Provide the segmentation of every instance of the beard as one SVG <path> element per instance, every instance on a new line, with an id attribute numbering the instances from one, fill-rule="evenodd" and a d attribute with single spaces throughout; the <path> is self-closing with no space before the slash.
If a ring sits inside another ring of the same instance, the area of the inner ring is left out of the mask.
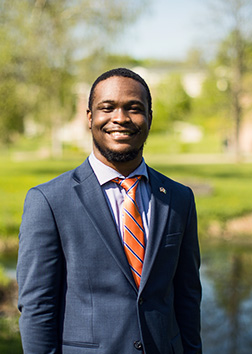
<path id="1" fill-rule="evenodd" d="M 137 157 L 139 153 L 143 151 L 143 144 L 140 148 L 136 149 L 132 149 L 121 153 L 101 147 L 99 143 L 93 138 L 93 140 L 94 144 L 99 151 L 103 157 L 105 157 L 107 161 L 116 163 L 123 162 L 128 162 L 133 160 Z"/>

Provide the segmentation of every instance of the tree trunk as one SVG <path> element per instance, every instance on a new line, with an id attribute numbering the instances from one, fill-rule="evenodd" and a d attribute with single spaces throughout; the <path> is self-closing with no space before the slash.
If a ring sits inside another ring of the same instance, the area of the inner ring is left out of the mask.
<path id="1" fill-rule="evenodd" d="M 242 36 L 239 29 L 237 28 L 234 33 L 234 50 L 233 73 L 232 93 L 233 109 L 233 116 L 235 124 L 235 147 L 236 159 L 238 163 L 241 157 L 240 142 L 240 129 L 242 117 L 242 106 L 241 102 L 242 88 L 243 66 L 244 55 L 243 50 L 243 41 Z"/>

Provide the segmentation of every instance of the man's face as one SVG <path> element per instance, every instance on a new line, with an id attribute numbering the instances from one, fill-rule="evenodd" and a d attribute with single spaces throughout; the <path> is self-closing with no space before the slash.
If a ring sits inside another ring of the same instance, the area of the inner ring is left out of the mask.
<path id="1" fill-rule="evenodd" d="M 90 111 L 88 111 L 89 126 L 92 132 L 94 147 L 94 152 L 97 158 L 105 163 L 110 162 L 125 162 L 137 159 L 140 163 L 142 156 L 143 145 L 147 138 L 151 123 L 151 113 L 148 109 L 148 104 L 147 95 L 145 89 L 140 82 L 133 79 L 118 76 L 114 76 L 98 83 L 95 89 L 93 103 Z"/>

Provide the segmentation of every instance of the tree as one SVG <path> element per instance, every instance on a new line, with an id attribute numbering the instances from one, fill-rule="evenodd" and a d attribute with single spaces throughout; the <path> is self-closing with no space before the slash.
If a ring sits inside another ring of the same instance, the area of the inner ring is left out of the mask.
<path id="1" fill-rule="evenodd" d="M 153 93 L 153 109 L 155 113 L 155 118 L 153 121 L 152 131 L 167 131 L 171 126 L 172 122 L 181 120 L 185 120 L 189 113 L 191 108 L 191 99 L 185 91 L 181 82 L 180 76 L 176 74 L 171 74 L 161 82 L 156 88 Z"/>
<path id="2" fill-rule="evenodd" d="M 230 90 L 231 114 L 235 123 L 235 141 L 236 153 L 238 160 L 240 155 L 240 143 L 239 145 L 240 128 L 243 115 L 243 106 L 242 101 L 244 94 L 244 79 L 249 59 L 247 48 L 247 44 L 250 40 L 252 31 L 251 21 L 252 9 L 252 2 L 249 0 L 209 0 L 212 6 L 211 10 L 214 15 L 216 28 L 222 28 L 222 32 L 225 37 L 220 40 L 220 44 L 217 55 L 217 59 L 220 65 L 228 67 L 229 69 L 227 78 L 229 83 Z"/>
<path id="3" fill-rule="evenodd" d="M 87 57 L 83 58 L 77 62 L 78 70 L 78 74 L 80 78 L 85 78 L 85 83 L 91 84 L 98 74 L 106 71 L 116 67 L 123 67 L 132 68 L 138 66 L 144 66 L 143 60 L 133 58 L 127 55 L 111 54 L 105 50 L 99 49 Z"/>
<path id="4" fill-rule="evenodd" d="M 230 125 L 230 88 L 227 79 L 225 78 L 226 70 L 218 66 L 215 61 L 209 65 L 205 71 L 206 76 L 202 84 L 200 95 L 196 97 L 192 100 L 192 107 L 191 118 L 197 123 L 204 127 L 205 131 L 215 135 L 219 133 L 222 141 L 229 140 L 228 128 Z"/>
<path id="5" fill-rule="evenodd" d="M 67 119 L 71 116 L 74 106 L 73 86 L 75 81 L 76 65 L 76 58 L 91 54 L 109 46 L 114 37 L 123 31 L 126 26 L 137 18 L 148 1 L 118 0 L 76 0 L 72 1 L 62 0 L 27 0 L 23 1 L 15 0 L 2 0 L 0 6 L 0 39 L 4 39 L 0 44 L 0 94 L 5 95 L 6 91 L 10 96 L 5 102 L 5 110 L 0 109 L 1 121 L 1 129 L 9 141 L 13 136 L 13 132 L 22 132 L 25 117 L 29 116 L 38 121 L 47 129 L 54 131 Z"/>

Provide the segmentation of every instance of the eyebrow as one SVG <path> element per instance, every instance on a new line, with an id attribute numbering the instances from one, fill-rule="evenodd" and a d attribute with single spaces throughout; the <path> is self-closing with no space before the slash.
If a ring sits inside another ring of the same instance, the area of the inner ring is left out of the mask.
<path id="1" fill-rule="evenodd" d="M 144 107 L 144 103 L 142 101 L 136 100 L 131 100 L 126 104 L 136 104 L 140 105 Z"/>
<path id="2" fill-rule="evenodd" d="M 123 105 L 128 105 L 137 104 L 142 106 L 143 107 L 144 107 L 144 103 L 142 101 L 138 100 L 130 100 L 124 103 L 126 104 Z M 112 104 L 116 104 L 116 101 L 112 100 L 108 100 L 110 99 L 106 100 L 102 100 L 102 101 L 98 103 L 98 106 L 106 103 Z"/>
<path id="3" fill-rule="evenodd" d="M 116 102 L 113 100 L 103 100 L 99 102 L 98 101 L 98 105 L 100 105 L 106 103 L 114 104 Z"/>

